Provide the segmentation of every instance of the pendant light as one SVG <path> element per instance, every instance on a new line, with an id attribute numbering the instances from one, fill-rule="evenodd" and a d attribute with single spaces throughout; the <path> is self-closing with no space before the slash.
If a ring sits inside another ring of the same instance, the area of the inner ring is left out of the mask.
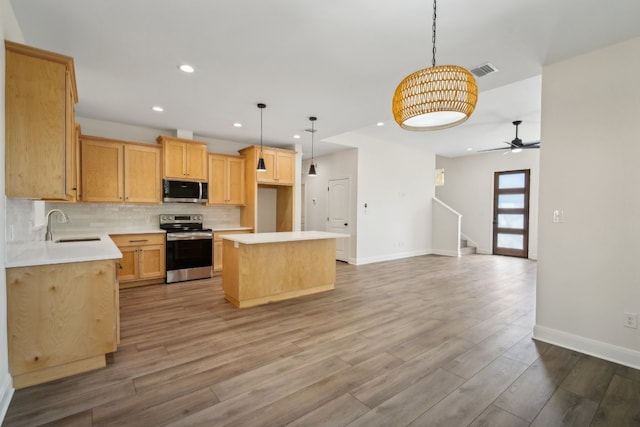
<path id="1" fill-rule="evenodd" d="M 308 118 L 311 122 L 311 126 L 312 125 L 311 129 L 307 129 L 307 131 L 311 132 L 312 152 L 312 157 L 310 166 L 308 174 L 310 176 L 316 176 L 316 166 L 314 160 L 314 134 L 315 132 L 314 123 L 317 119 L 316 117 L 312 116 Z"/>
<path id="2" fill-rule="evenodd" d="M 435 58 L 436 48 L 436 0 L 433 1 L 432 44 L 432 66 L 415 72 L 404 78 L 396 89 L 392 103 L 392 112 L 397 123 L 403 128 L 409 130 L 437 130 L 452 127 L 462 123 L 468 119 L 474 110 L 477 100 L 477 86 L 474 77 L 469 71 L 462 67 L 454 65 L 446 65 L 436 66 Z"/>
<path id="3" fill-rule="evenodd" d="M 263 147 L 263 110 L 267 106 L 263 103 L 258 103 L 257 106 L 260 110 L 260 152 L 256 170 L 261 172 L 266 170 L 265 160 L 264 162 L 262 147 Z"/>

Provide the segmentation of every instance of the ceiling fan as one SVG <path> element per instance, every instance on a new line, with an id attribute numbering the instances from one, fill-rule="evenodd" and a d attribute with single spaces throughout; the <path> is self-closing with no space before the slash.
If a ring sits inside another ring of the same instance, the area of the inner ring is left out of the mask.
<path id="1" fill-rule="evenodd" d="M 509 152 L 516 153 L 520 152 L 523 149 L 540 149 L 540 141 L 533 142 L 529 143 L 524 143 L 518 136 L 518 127 L 522 122 L 521 120 L 517 120 L 512 122 L 516 129 L 516 134 L 514 139 L 509 142 L 505 142 L 509 147 L 490 149 L 482 150 L 478 150 L 478 152 L 482 152 L 504 150 L 509 150 Z"/>

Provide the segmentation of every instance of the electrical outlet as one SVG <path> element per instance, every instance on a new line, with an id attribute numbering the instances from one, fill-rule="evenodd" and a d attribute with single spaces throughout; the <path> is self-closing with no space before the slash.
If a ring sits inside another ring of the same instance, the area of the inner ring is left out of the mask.
<path id="1" fill-rule="evenodd" d="M 637 329 L 637 315 L 636 313 L 628 312 L 624 312 L 624 326 L 630 328 Z"/>

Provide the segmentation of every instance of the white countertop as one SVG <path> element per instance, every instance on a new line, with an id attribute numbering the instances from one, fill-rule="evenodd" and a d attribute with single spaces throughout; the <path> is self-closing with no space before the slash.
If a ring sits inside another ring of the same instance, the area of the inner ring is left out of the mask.
<path id="1" fill-rule="evenodd" d="M 227 231 L 249 230 L 253 229 L 251 227 L 231 226 L 229 227 L 210 227 L 214 233 L 222 232 Z"/>
<path id="2" fill-rule="evenodd" d="M 254 244 L 271 243 L 308 240 L 314 240 L 349 237 L 349 235 L 336 233 L 317 231 L 300 231 L 296 232 L 284 232 L 262 233 L 221 235 L 222 239 L 230 240 L 236 242 L 244 244 Z"/>
<path id="3" fill-rule="evenodd" d="M 97 235 L 84 234 L 76 237 L 99 237 L 101 240 L 91 241 L 68 242 L 60 243 L 55 241 L 62 236 L 54 235 L 54 241 L 10 242 L 7 245 L 6 257 L 7 255 L 6 268 L 79 262 L 121 258 L 122 254 L 107 234 Z M 70 238 L 66 234 L 63 238 Z"/>

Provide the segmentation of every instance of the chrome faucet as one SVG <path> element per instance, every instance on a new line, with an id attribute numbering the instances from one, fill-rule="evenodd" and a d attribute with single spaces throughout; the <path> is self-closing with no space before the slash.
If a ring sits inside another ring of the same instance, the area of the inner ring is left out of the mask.
<path id="1" fill-rule="evenodd" d="M 47 227 L 45 237 L 45 241 L 51 241 L 52 239 L 52 234 L 51 230 L 52 230 L 51 218 L 54 213 L 58 213 L 62 215 L 63 221 L 63 223 L 68 223 L 69 218 L 67 216 L 62 210 L 58 209 L 53 209 L 48 212 L 46 216 L 47 222 Z"/>

